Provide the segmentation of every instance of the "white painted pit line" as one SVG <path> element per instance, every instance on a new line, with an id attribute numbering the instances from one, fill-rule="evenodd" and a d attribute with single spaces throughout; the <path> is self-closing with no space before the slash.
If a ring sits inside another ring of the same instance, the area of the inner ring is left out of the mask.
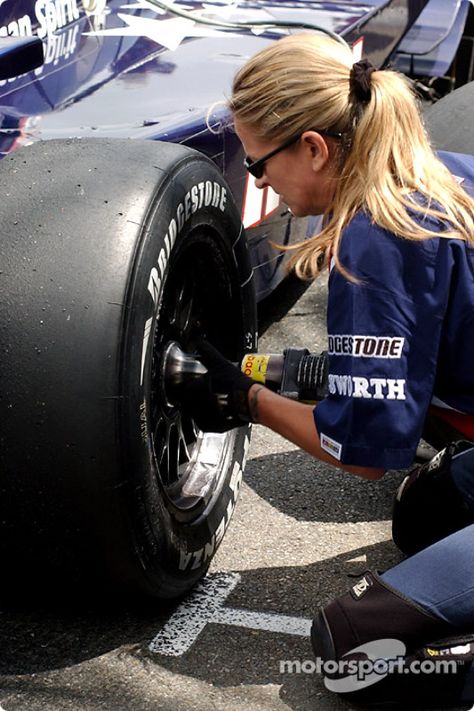
<path id="1" fill-rule="evenodd" d="M 227 598 L 241 580 L 240 573 L 215 573 L 202 581 L 186 601 L 180 605 L 149 645 L 150 652 L 167 656 L 180 656 L 189 650 L 208 624 L 224 624 L 258 630 L 309 637 L 312 620 L 273 613 L 256 612 L 223 606 Z"/>

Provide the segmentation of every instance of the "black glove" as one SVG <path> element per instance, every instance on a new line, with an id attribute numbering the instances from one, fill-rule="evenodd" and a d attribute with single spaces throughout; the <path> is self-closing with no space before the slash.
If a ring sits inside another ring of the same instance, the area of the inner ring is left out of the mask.
<path id="1" fill-rule="evenodd" d="M 248 403 L 248 390 L 256 382 L 246 376 L 207 341 L 203 341 L 198 345 L 197 352 L 199 358 L 208 371 L 202 376 L 180 386 L 176 395 L 181 411 L 192 418 L 201 430 L 207 432 L 224 432 L 251 422 L 251 418 Z"/>

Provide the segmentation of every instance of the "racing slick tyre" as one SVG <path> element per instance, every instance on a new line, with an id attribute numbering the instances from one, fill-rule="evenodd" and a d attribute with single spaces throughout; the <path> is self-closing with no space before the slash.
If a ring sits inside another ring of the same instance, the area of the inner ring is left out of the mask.
<path id="1" fill-rule="evenodd" d="M 190 353 L 204 335 L 234 362 L 256 347 L 256 312 L 251 269 L 240 218 L 224 179 L 214 164 L 203 155 L 180 145 L 147 141 L 93 139 L 39 142 L 4 159 L 0 167 L 1 201 L 0 322 L 0 557 L 4 579 L 17 590 L 38 580 L 94 589 L 97 584 L 164 598 L 182 595 L 205 573 L 234 511 L 249 441 L 248 426 L 223 434 L 202 433 L 169 402 L 163 380 L 163 353 L 171 340 Z"/>
<path id="2" fill-rule="evenodd" d="M 435 148 L 448 151 L 467 154 L 474 154 L 474 124 L 472 119 L 474 104 L 474 82 L 470 82 L 444 97 L 426 110 L 424 116 L 431 139 Z"/>

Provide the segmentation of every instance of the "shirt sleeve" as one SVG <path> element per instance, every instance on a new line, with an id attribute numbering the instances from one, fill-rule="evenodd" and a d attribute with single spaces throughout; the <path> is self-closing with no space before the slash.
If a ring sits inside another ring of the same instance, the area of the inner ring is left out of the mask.
<path id="1" fill-rule="evenodd" d="M 358 281 L 352 283 L 334 267 L 329 276 L 328 318 L 329 395 L 315 407 L 314 416 L 323 449 L 344 464 L 385 468 L 406 468 L 413 462 L 434 385 L 441 330 L 449 292 L 449 253 L 440 254 L 440 243 L 447 241 L 437 238 L 420 241 L 405 240 L 372 224 L 367 215 L 360 213 L 347 227 L 342 237 L 339 255 L 341 262 Z"/>

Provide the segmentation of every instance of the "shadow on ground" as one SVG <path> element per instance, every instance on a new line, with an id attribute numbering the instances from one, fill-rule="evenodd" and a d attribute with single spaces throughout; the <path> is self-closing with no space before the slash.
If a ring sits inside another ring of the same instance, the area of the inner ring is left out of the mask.
<path id="1" fill-rule="evenodd" d="M 387 472 L 381 480 L 369 481 L 336 469 L 316 460 L 301 450 L 296 450 L 250 459 L 247 464 L 245 472 L 245 481 L 258 495 L 282 512 L 298 520 L 341 523 L 350 522 L 390 520 L 395 493 L 406 472 Z"/>

